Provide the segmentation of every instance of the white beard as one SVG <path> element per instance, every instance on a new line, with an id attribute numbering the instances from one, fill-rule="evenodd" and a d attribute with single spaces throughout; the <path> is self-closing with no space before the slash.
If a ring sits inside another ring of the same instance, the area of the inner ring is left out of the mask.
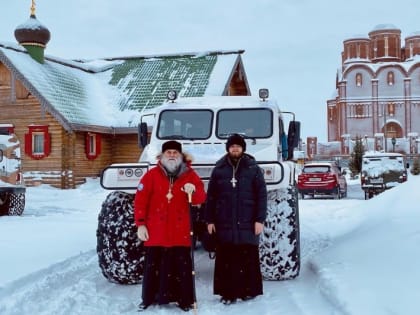
<path id="1" fill-rule="evenodd" d="M 182 156 L 180 156 L 177 158 L 169 158 L 162 156 L 161 161 L 162 164 L 169 173 L 175 173 L 179 168 L 182 162 Z"/>

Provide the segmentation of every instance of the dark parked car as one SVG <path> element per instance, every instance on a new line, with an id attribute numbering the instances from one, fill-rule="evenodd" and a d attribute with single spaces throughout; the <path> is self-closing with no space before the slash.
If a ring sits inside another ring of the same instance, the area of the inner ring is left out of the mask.
<path id="1" fill-rule="evenodd" d="M 365 199 L 369 199 L 376 195 L 401 183 L 407 181 L 407 169 L 405 156 L 398 153 L 393 153 L 369 152 L 364 155 L 362 159 L 361 180 L 361 186 L 365 194 Z"/>
<path id="2" fill-rule="evenodd" d="M 346 179 L 340 168 L 333 162 L 314 162 L 312 163 L 306 163 L 302 169 L 302 173 L 298 175 L 298 184 L 297 186 L 302 199 L 307 195 L 311 195 L 313 197 L 316 195 L 331 195 L 338 199 L 347 196 L 347 184 Z"/>

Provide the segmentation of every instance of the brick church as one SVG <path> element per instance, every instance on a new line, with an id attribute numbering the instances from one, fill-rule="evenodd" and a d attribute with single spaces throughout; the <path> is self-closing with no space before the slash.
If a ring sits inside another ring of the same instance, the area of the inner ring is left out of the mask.
<path id="1" fill-rule="evenodd" d="M 339 143 L 340 154 L 348 154 L 352 152 L 352 146 L 357 137 L 361 138 L 368 150 L 389 151 L 401 152 L 407 154 L 419 154 L 420 112 L 420 32 L 414 33 L 406 37 L 402 42 L 400 29 L 391 24 L 382 24 L 377 26 L 365 36 L 357 36 L 343 40 L 342 62 L 341 69 L 337 72 L 335 97 L 327 101 L 328 141 Z"/>

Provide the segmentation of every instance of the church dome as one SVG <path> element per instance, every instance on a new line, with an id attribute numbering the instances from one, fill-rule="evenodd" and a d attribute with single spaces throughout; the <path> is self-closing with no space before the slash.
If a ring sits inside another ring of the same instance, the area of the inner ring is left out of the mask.
<path id="1" fill-rule="evenodd" d="M 420 32 L 414 32 L 405 38 L 405 55 L 407 59 L 411 59 L 415 56 L 420 54 Z"/>
<path id="2" fill-rule="evenodd" d="M 38 45 L 44 47 L 46 46 L 50 39 L 50 31 L 43 25 L 37 20 L 35 14 L 31 14 L 29 19 L 24 23 L 20 24 L 15 30 L 15 37 L 20 44 L 29 44 Z"/>
<path id="3" fill-rule="evenodd" d="M 379 24 L 368 34 L 371 41 L 370 53 L 371 59 L 373 63 L 380 62 L 401 61 L 401 30 L 392 24 Z"/>

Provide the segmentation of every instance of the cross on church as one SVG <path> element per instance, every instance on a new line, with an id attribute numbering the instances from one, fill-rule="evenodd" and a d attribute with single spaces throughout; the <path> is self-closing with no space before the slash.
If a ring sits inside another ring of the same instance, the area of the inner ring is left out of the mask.
<path id="1" fill-rule="evenodd" d="M 36 6 L 35 0 L 32 0 L 31 11 L 31 15 L 35 15 L 35 4 Z"/>

